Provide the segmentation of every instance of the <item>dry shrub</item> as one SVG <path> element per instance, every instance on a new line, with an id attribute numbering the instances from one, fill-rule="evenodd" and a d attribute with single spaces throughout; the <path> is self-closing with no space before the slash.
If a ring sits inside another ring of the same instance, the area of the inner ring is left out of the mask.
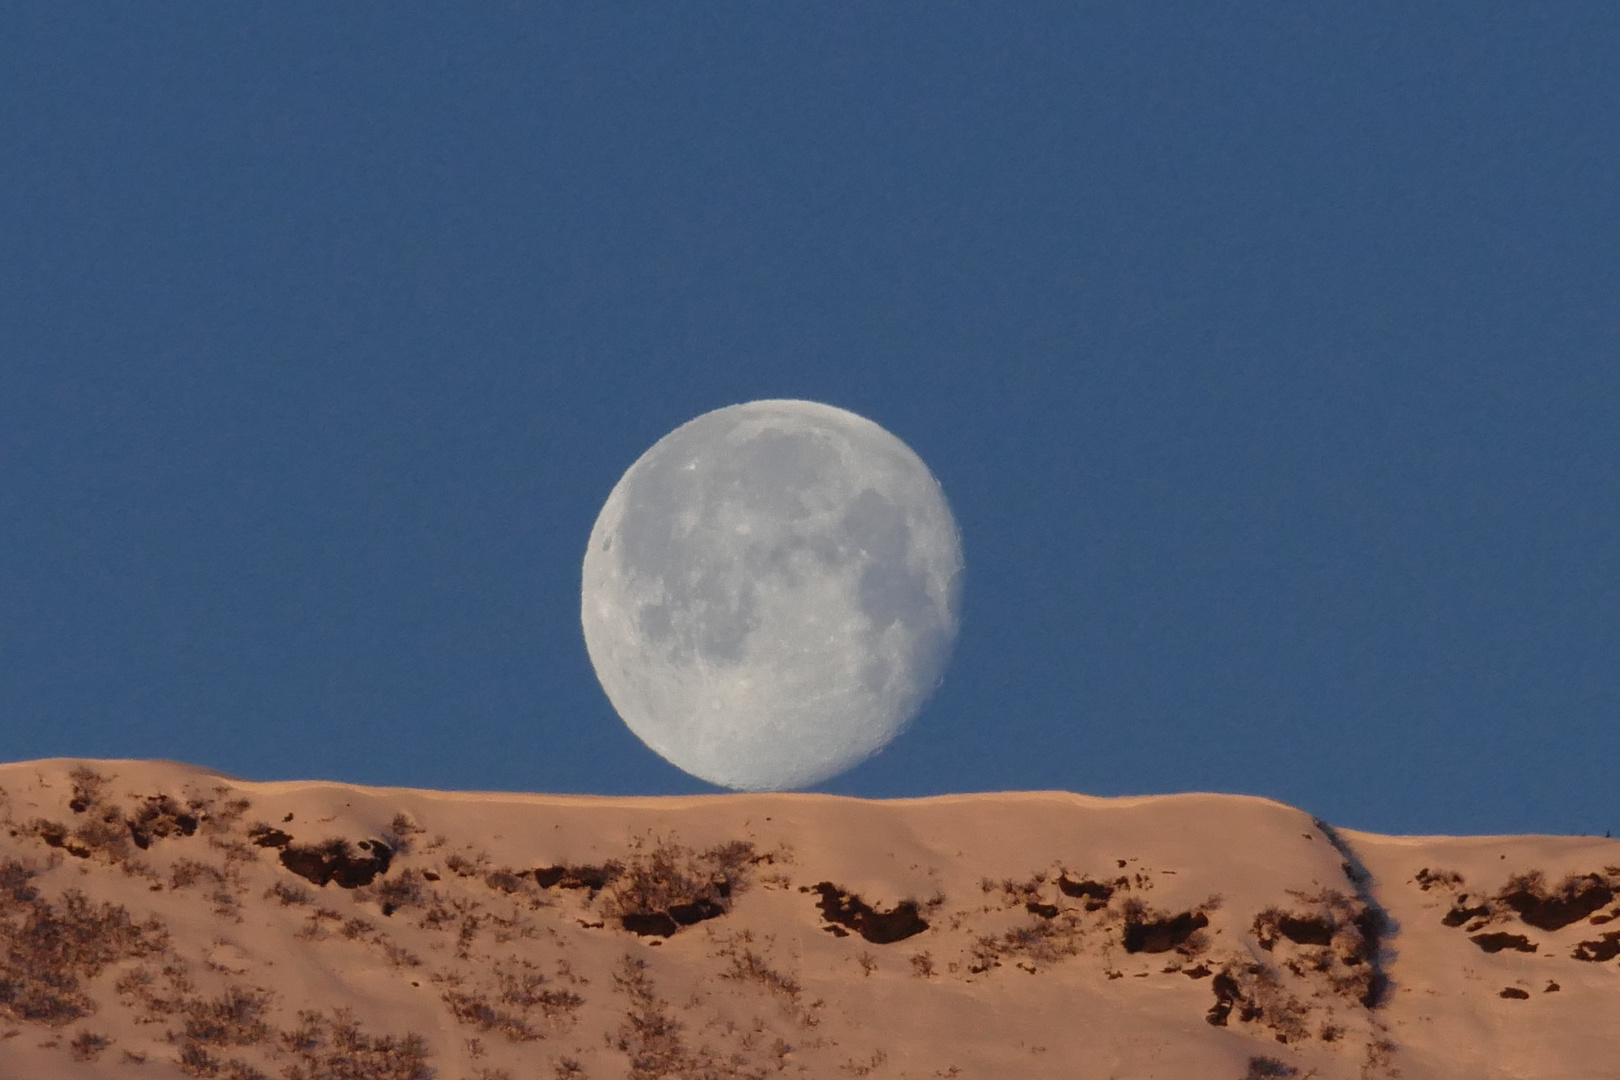
<path id="1" fill-rule="evenodd" d="M 273 897 L 277 899 L 282 906 L 298 906 L 307 905 L 313 902 L 314 896 L 309 890 L 301 886 L 278 881 L 274 886 L 267 890 L 264 895 L 266 899 Z"/>
<path id="2" fill-rule="evenodd" d="M 410 868 L 393 878 L 383 878 L 355 892 L 356 901 L 372 901 L 379 905 L 384 916 L 392 916 L 396 911 L 422 908 L 431 894 L 419 869 Z"/>
<path id="3" fill-rule="evenodd" d="M 201 797 L 188 798 L 188 807 L 198 814 L 205 834 L 223 835 L 234 831 L 252 805 L 248 799 L 242 797 L 228 798 L 235 790 L 220 784 L 213 788 L 215 798 Z"/>
<path id="4" fill-rule="evenodd" d="M 811 1014 L 800 1011 L 802 987 L 796 979 L 773 968 L 766 957 L 752 948 L 755 939 L 750 931 L 744 930 L 721 943 L 716 955 L 730 961 L 729 967 L 720 973 L 720 977 L 758 987 L 777 998 L 788 1012 L 807 1024 L 813 1024 L 815 1020 Z"/>
<path id="5" fill-rule="evenodd" d="M 1288 992 L 1270 969 L 1257 963 L 1244 965 L 1228 964 L 1216 975 L 1213 986 L 1218 1001 L 1206 1018 L 1214 1026 L 1226 1026 L 1233 1010 L 1241 1022 L 1259 1022 L 1272 1032 L 1277 1041 L 1285 1044 L 1302 1041 L 1311 1037 L 1308 1025 L 1313 1006 Z"/>
<path id="6" fill-rule="evenodd" d="M 383 838 L 397 854 L 409 854 L 413 847 L 413 837 L 424 834 L 426 830 L 416 824 L 409 816 L 402 812 L 397 812 L 393 817 Z"/>
<path id="7" fill-rule="evenodd" d="M 195 987 L 183 965 L 178 962 L 168 962 L 161 969 L 163 985 L 159 985 L 158 975 L 146 966 L 137 967 L 121 976 L 114 985 L 115 990 L 137 1014 L 137 1023 L 159 1023 L 164 1017 L 182 1014 L 195 996 Z"/>
<path id="8" fill-rule="evenodd" d="M 61 1026 L 88 1015 L 96 1008 L 81 987 L 81 980 L 92 978 L 109 965 L 124 959 L 149 955 L 164 948 L 168 938 L 155 919 L 137 925 L 123 906 L 104 902 L 96 905 L 75 889 L 66 891 L 56 905 L 38 896 L 30 881 L 35 872 L 25 865 L 9 859 L 0 868 L 0 879 L 9 886 L 0 892 L 0 1012 L 18 1019 Z"/>
<path id="9" fill-rule="evenodd" d="M 413 1034 L 401 1038 L 369 1035 L 362 1031 L 349 1010 L 338 1008 L 330 1018 L 318 1011 L 300 1011 L 298 1027 L 281 1035 L 281 1048 L 295 1060 L 283 1073 L 285 1080 L 431 1080 L 436 1071 L 428 1065 L 428 1046 L 421 1036 Z"/>
<path id="10" fill-rule="evenodd" d="M 187 1042 L 215 1046 L 251 1046 L 268 1038 L 272 1031 L 264 1018 L 272 1001 L 270 992 L 261 988 L 250 990 L 233 984 L 213 1000 L 195 999 L 187 1003 L 182 1039 Z"/>
<path id="11" fill-rule="evenodd" d="M 271 1080 L 266 1074 L 249 1063 L 238 1059 L 222 1060 L 199 1044 L 187 1043 L 182 1046 L 176 1062 L 184 1075 L 211 1078 L 218 1080 Z"/>
<path id="12" fill-rule="evenodd" d="M 191 887 L 200 883 L 217 886 L 222 885 L 227 881 L 226 874 L 216 867 L 187 858 L 175 860 L 171 870 L 170 887 L 177 890 Z"/>
<path id="13" fill-rule="evenodd" d="M 129 836 L 121 815 L 116 809 L 105 811 L 97 809 L 95 815 L 72 828 L 60 822 L 35 817 L 19 826 L 14 835 L 38 840 L 49 847 L 61 850 L 77 858 L 86 859 L 101 855 L 116 864 L 128 859 L 131 854 Z"/>
<path id="14" fill-rule="evenodd" d="M 512 1042 L 535 1041 L 541 1037 L 521 1015 L 501 1008 L 484 991 L 468 991 L 457 988 L 444 991 L 442 998 L 453 1016 L 458 1022 L 485 1032 L 499 1032 Z"/>
<path id="15" fill-rule="evenodd" d="M 613 976 L 615 987 L 629 999 L 629 1007 L 614 1043 L 614 1047 L 630 1056 L 629 1080 L 668 1080 L 690 1076 L 698 1071 L 700 1064 L 687 1048 L 682 1037 L 683 1025 L 668 1014 L 666 1003 L 658 998 L 645 962 L 626 954 Z"/>
<path id="16" fill-rule="evenodd" d="M 103 791 L 110 780 L 82 764 L 70 771 L 68 775 L 72 788 L 72 797 L 70 801 L 70 809 L 76 813 L 82 813 L 98 802 Z"/>
<path id="17" fill-rule="evenodd" d="M 93 1033 L 88 1030 L 82 1030 L 68 1043 L 74 1060 L 88 1062 L 97 1060 L 100 1056 L 111 1044 L 111 1040 L 102 1035 Z"/>
<path id="18" fill-rule="evenodd" d="M 732 898 L 747 887 L 751 868 L 757 860 L 752 842 L 734 841 L 697 852 L 668 840 L 639 838 L 634 842 L 621 874 L 608 886 L 604 909 L 609 916 L 647 915 L 666 911 L 678 906 L 708 902 L 727 909 Z"/>
<path id="19" fill-rule="evenodd" d="M 1074 910 L 1064 910 L 1056 918 L 1032 917 L 1026 924 L 1013 927 L 999 935 L 984 935 L 977 938 L 969 952 L 971 962 L 967 970 L 973 973 L 981 973 L 998 966 L 1003 958 L 1018 958 L 1049 965 L 1079 954 L 1087 931 Z"/>
<path id="20" fill-rule="evenodd" d="M 1325 983 L 1330 991 L 1372 1009 L 1380 1003 L 1386 981 L 1379 967 L 1383 923 L 1379 913 L 1362 900 L 1326 888 L 1314 894 L 1292 893 L 1304 905 L 1303 910 L 1290 911 L 1272 906 L 1256 916 L 1251 929 L 1261 948 L 1277 954 L 1284 966 L 1298 976 Z"/>
<path id="21" fill-rule="evenodd" d="M 585 1000 L 571 991 L 549 988 L 549 981 L 531 962 L 521 960 L 494 966 L 494 986 L 465 989 L 459 976 L 444 980 L 449 986 L 442 996 L 456 1020 L 485 1032 L 498 1031 L 512 1042 L 531 1041 L 542 1037 L 532 1024 L 538 1018 L 554 1025 L 571 1020 Z"/>

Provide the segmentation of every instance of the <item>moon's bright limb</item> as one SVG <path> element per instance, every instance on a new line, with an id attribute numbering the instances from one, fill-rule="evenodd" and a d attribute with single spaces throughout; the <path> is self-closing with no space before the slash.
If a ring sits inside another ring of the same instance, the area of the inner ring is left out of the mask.
<path id="1" fill-rule="evenodd" d="M 688 772 L 722 786 L 750 790 L 798 788 L 817 783 L 871 756 L 898 734 L 916 713 L 942 674 L 956 637 L 962 559 L 957 528 L 938 483 L 917 455 L 881 426 L 848 411 L 808 401 L 770 400 L 725 407 L 699 416 L 662 438 L 633 464 L 610 493 L 591 533 L 583 567 L 582 622 L 590 658 L 609 699 L 630 729 L 658 754 Z"/>

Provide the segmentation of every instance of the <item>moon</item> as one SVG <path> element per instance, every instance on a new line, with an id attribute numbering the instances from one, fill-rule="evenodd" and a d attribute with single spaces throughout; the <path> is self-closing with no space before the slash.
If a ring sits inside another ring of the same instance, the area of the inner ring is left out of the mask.
<path id="1" fill-rule="evenodd" d="M 842 409 L 806 400 L 763 400 L 716 409 L 684 424 L 647 449 L 614 486 L 592 529 L 583 565 L 581 616 L 588 654 L 606 694 L 623 721 L 648 747 L 682 770 L 715 784 L 739 790 L 780 790 L 812 786 L 865 760 L 888 744 L 914 717 L 942 677 L 958 632 L 962 556 L 958 530 L 939 483 L 911 448 L 876 423 Z"/>

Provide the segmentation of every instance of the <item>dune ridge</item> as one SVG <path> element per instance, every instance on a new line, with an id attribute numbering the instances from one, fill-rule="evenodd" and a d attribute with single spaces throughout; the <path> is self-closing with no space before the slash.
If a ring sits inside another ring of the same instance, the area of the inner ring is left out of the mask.
<path id="1" fill-rule="evenodd" d="M 56 759 L 0 766 L 0 1079 L 204 1076 L 241 1080 L 707 1080 L 711 1078 L 1199 1078 L 1613 1078 L 1620 1055 L 1620 840 L 1576 837 L 1387 837 L 1334 827 L 1266 798 L 1204 794 L 1101 798 L 1064 792 L 981 793 L 880 801 L 814 794 L 622 797 L 429 791 L 313 781 L 248 782 L 178 762 Z"/>

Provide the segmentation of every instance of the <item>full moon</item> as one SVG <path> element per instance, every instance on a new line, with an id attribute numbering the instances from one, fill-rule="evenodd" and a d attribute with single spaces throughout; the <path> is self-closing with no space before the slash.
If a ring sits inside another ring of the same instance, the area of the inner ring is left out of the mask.
<path id="1" fill-rule="evenodd" d="M 636 461 L 613 488 L 593 527 L 583 564 L 582 623 L 589 656 L 607 696 L 628 727 L 651 749 L 687 773 L 736 790 L 778 790 L 811 786 L 872 756 L 904 729 L 942 677 L 958 630 L 962 557 L 956 525 L 939 484 L 919 457 L 886 429 L 852 412 L 809 401 L 769 400 L 729 406 L 699 416 L 659 440 Z"/>

